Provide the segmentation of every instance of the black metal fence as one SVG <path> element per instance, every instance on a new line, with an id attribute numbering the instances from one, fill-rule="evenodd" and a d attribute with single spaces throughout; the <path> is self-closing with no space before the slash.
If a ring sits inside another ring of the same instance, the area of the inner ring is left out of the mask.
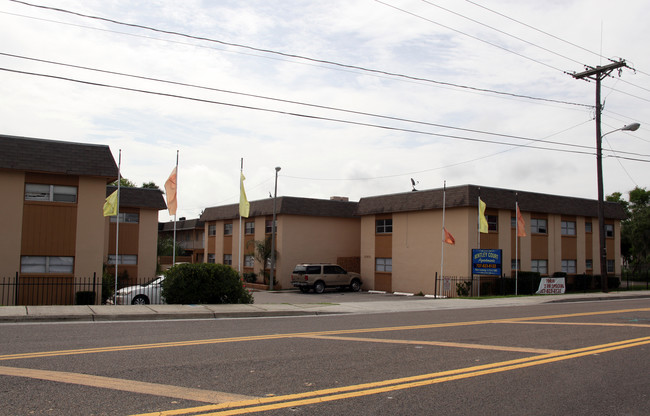
<path id="1" fill-rule="evenodd" d="M 79 278 L 63 276 L 21 276 L 17 273 L 14 277 L 8 277 L 0 278 L 0 306 L 15 305 L 53 305 L 96 304 L 100 302 L 101 286 L 101 279 L 96 276 L 85 278 Z"/>

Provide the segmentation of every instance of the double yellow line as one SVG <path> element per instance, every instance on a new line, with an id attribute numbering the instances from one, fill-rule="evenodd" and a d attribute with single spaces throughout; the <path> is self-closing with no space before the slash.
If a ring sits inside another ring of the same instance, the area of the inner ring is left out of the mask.
<path id="1" fill-rule="evenodd" d="M 440 372 L 368 383 L 281 396 L 262 398 L 182 409 L 142 414 L 136 416 L 163 416 L 197 414 L 204 416 L 216 416 L 237 415 L 281 409 L 353 398 L 431 385 L 446 382 L 508 371 L 566 360 L 649 344 L 650 336 L 633 339 L 537 356 Z"/>

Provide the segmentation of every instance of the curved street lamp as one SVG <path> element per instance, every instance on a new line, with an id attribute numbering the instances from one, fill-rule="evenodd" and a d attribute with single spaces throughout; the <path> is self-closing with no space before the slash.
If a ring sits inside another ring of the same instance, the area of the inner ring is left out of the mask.
<path id="1" fill-rule="evenodd" d="M 599 237 L 601 282 L 601 289 L 604 293 L 608 291 L 607 272 L 606 239 L 605 233 L 604 214 L 603 178 L 602 167 L 602 138 L 609 134 L 619 131 L 635 131 L 640 127 L 640 123 L 632 123 L 598 136 L 597 147 L 597 164 L 598 186 L 598 211 Z"/>

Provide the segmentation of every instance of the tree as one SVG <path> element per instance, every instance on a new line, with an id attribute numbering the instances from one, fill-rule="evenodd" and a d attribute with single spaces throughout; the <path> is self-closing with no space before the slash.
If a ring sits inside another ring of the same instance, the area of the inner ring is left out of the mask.
<path id="1" fill-rule="evenodd" d="M 136 187 L 136 184 L 133 182 L 124 177 L 120 177 L 120 187 Z M 116 180 L 109 184 L 112 186 L 117 186 L 117 180 Z"/>
<path id="2" fill-rule="evenodd" d="M 620 193 L 616 192 L 607 198 L 608 201 L 619 202 L 625 207 L 628 218 L 622 222 L 621 231 L 621 252 L 628 266 L 632 272 L 638 272 L 650 265 L 650 191 L 637 186 L 629 192 L 629 202 L 623 200 Z"/>
<path id="3" fill-rule="evenodd" d="M 173 251 L 172 247 L 174 246 L 174 242 L 172 237 L 164 237 L 158 238 L 157 247 L 157 256 L 173 256 Z M 176 256 L 180 256 L 184 255 L 184 250 L 178 241 L 176 241 L 175 252 Z"/>
<path id="4" fill-rule="evenodd" d="M 142 185 L 142 188 L 151 189 L 155 189 L 160 190 L 159 186 L 157 185 L 152 181 L 148 182 L 144 182 Z"/>
<path id="5" fill-rule="evenodd" d="M 253 256 L 258 262 L 262 264 L 265 284 L 269 282 L 268 281 L 267 266 L 270 266 L 271 255 L 272 251 L 272 244 L 271 235 L 269 235 L 263 240 L 251 240 L 246 243 L 246 249 L 253 249 Z M 276 260 L 278 256 L 277 249 L 275 254 Z M 276 283 L 276 279 L 274 277 L 274 284 Z"/>

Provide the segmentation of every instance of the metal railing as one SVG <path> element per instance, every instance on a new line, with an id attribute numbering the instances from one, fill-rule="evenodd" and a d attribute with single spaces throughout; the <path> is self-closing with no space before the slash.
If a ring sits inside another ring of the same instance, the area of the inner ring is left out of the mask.
<path id="1" fill-rule="evenodd" d="M 0 278 L 0 306 L 17 305 L 56 305 L 95 304 L 100 301 L 101 287 L 101 279 L 97 278 L 96 273 L 93 277 L 83 278 L 64 276 L 20 276 L 17 272 L 14 277 L 6 277 Z"/>

